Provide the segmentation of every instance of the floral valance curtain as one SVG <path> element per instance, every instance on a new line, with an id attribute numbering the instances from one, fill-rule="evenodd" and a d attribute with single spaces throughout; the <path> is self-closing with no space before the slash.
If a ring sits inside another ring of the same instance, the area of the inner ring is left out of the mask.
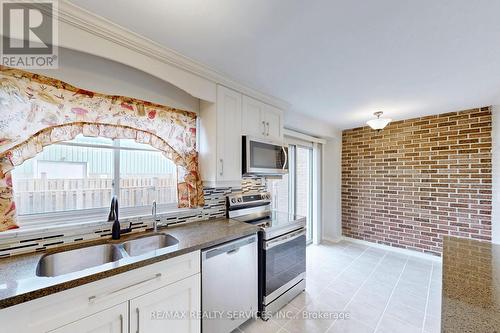
<path id="1" fill-rule="evenodd" d="M 203 205 L 203 191 L 199 172 L 196 148 L 196 114 L 128 97 L 107 95 L 80 89 L 58 80 L 0 65 L 0 231 L 17 228 L 15 204 L 10 170 L 41 152 L 45 146 L 62 141 L 71 140 L 80 134 L 97 137 L 134 139 L 138 142 L 148 144 L 162 151 L 166 157 L 173 161 L 178 167 L 178 199 L 179 207 L 194 207 Z"/>

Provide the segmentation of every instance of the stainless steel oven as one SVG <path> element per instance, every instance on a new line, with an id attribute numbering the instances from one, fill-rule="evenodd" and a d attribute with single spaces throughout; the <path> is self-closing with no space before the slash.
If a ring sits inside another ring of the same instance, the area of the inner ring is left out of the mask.
<path id="1" fill-rule="evenodd" d="M 242 136 L 242 162 L 243 174 L 277 175 L 279 175 L 288 173 L 288 147 L 268 141 L 254 138 L 247 136 Z"/>
<path id="2" fill-rule="evenodd" d="M 271 210 L 270 193 L 251 193 L 249 194 L 237 194 L 229 196 L 227 200 L 228 217 L 240 221 L 261 226 L 259 234 L 259 312 L 261 317 L 266 320 L 304 290 L 306 282 L 306 218 L 292 214 Z"/>
<path id="3" fill-rule="evenodd" d="M 265 319 L 288 303 L 296 296 L 305 289 L 306 257 L 306 229 L 302 228 L 269 240 L 263 240 L 262 249 L 265 253 L 262 257 L 263 274 L 261 283 L 263 284 L 263 306 L 264 312 L 261 316 Z"/>

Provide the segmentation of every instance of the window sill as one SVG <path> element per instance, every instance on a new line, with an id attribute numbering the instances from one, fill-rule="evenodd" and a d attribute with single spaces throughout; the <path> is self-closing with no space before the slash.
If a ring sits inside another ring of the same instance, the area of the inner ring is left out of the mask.
<path id="1" fill-rule="evenodd" d="M 87 213 L 69 214 L 67 213 L 53 214 L 49 217 L 47 216 L 37 218 L 34 215 L 29 217 L 30 222 L 26 223 L 27 217 L 20 217 L 20 228 L 0 232 L 0 240 L 23 237 L 34 235 L 39 236 L 47 233 L 60 232 L 65 232 L 76 229 L 81 229 L 83 233 L 88 232 L 93 228 L 107 226 L 111 227 L 111 222 L 107 221 L 108 209 L 103 216 L 102 212 L 97 211 Z M 163 220 L 170 217 L 178 215 L 195 215 L 200 214 L 203 208 L 171 208 L 167 210 L 162 210 L 159 206 L 157 215 Z M 128 212 L 126 211 L 119 216 L 122 223 L 130 220 L 140 218 L 151 217 L 151 210 L 148 208 L 149 213 L 133 209 Z M 67 222 L 69 216 L 71 216 L 71 222 Z M 23 219 L 26 224 L 23 226 Z"/>

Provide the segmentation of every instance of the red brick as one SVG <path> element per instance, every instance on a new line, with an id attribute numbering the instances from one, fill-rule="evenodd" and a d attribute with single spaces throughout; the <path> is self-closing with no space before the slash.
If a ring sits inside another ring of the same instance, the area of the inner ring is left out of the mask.
<path id="1" fill-rule="evenodd" d="M 428 253 L 441 254 L 443 234 L 491 241 L 491 109 L 481 108 L 390 123 L 383 131 L 377 132 L 365 127 L 343 131 L 342 164 L 342 228 L 345 236 Z"/>

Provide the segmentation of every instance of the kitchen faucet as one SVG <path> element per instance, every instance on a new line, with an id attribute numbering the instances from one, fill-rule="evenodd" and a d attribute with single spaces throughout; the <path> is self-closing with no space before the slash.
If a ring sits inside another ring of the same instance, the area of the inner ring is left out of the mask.
<path id="1" fill-rule="evenodd" d="M 156 232 L 157 232 L 157 225 L 161 218 L 157 217 L 157 205 L 156 201 L 153 201 L 152 207 L 153 225 L 153 231 Z"/>
<path id="2" fill-rule="evenodd" d="M 110 211 L 108 218 L 108 221 L 113 221 L 112 232 L 112 240 L 116 240 L 120 239 L 121 234 L 128 233 L 132 231 L 132 222 L 130 222 L 130 224 L 128 228 L 122 230 L 121 227 L 118 216 L 118 199 L 116 195 L 112 197 Z"/>

